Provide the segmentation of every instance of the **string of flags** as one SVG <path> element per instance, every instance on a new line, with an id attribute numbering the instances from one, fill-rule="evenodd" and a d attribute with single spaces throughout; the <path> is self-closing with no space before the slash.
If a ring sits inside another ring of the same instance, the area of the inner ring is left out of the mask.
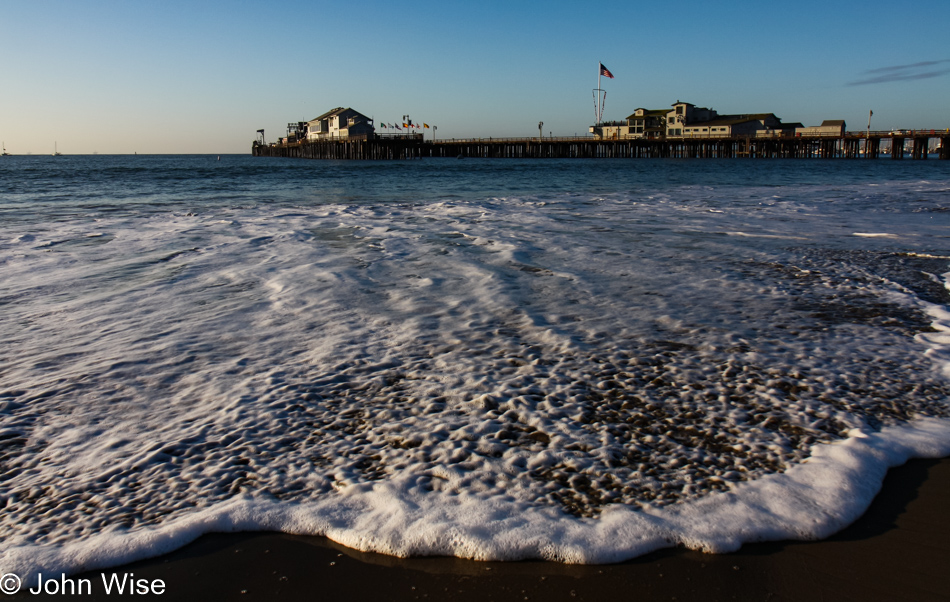
<path id="1" fill-rule="evenodd" d="M 378 126 L 382 128 L 400 130 L 404 129 L 408 130 L 417 129 L 430 129 L 430 127 L 427 123 L 417 124 L 419 123 L 413 124 L 411 120 L 407 122 L 403 122 L 400 127 L 400 123 L 379 123 Z"/>

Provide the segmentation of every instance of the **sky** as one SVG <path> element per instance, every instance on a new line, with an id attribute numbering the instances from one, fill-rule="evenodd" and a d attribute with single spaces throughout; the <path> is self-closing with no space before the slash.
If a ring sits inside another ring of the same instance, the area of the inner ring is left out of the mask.
<path id="1" fill-rule="evenodd" d="M 401 122 L 403 116 L 435 126 L 438 138 L 537 136 L 539 121 L 546 136 L 585 135 L 593 120 L 598 64 L 602 62 L 616 77 L 601 82 L 607 91 L 604 120 L 622 120 L 638 108 L 666 108 L 680 100 L 728 114 L 773 113 L 784 121 L 815 125 L 826 119 L 845 119 L 849 130 L 865 130 L 872 109 L 872 130 L 950 128 L 950 1 L 811 0 L 674 2 L 524 0 L 350 1 L 129 0 L 0 0 L 0 139 L 11 154 L 63 154 L 186 153 L 248 153 L 257 130 L 263 128 L 268 142 L 286 134 L 287 122 L 306 121 L 336 107 L 351 107 L 381 123 Z"/>

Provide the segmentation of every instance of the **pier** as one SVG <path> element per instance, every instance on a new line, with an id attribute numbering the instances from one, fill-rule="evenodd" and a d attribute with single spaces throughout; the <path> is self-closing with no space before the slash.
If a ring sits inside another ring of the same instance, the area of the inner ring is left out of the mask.
<path id="1" fill-rule="evenodd" d="M 601 139 L 592 137 L 474 138 L 467 139 L 423 140 L 421 136 L 388 136 L 371 134 L 343 139 L 287 142 L 266 145 L 255 141 L 252 147 L 252 156 L 341 160 L 388 160 L 430 157 L 517 158 L 671 158 L 848 159 L 927 159 L 934 139 L 938 144 L 938 159 L 950 160 L 950 130 L 903 130 L 883 132 L 849 132 L 839 136 L 782 136 L 639 138 Z"/>

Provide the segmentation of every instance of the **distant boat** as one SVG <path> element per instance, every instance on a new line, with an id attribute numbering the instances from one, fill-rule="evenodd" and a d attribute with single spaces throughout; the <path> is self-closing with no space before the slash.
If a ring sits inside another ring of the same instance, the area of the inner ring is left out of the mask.
<path id="1" fill-rule="evenodd" d="M 5 148 L 5 143 L 6 142 L 2 143 L 2 154 L 0 154 L 0 156 L 11 156 L 7 152 Z"/>
<path id="2" fill-rule="evenodd" d="M 63 154 L 58 152 L 57 144 L 58 143 L 54 141 L 54 151 L 53 156 L 60 156 Z"/>

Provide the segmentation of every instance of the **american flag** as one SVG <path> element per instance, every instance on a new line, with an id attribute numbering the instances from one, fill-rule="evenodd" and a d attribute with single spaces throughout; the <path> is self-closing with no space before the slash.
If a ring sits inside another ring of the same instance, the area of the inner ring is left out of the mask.
<path id="1" fill-rule="evenodd" d="M 600 75 L 605 76 L 612 79 L 614 78 L 613 74 L 601 63 L 600 64 Z"/>

